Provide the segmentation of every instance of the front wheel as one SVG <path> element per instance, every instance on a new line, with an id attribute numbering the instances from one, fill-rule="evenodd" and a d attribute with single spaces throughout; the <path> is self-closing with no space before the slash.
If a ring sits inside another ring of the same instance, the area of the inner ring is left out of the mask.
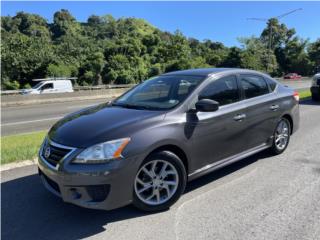
<path id="1" fill-rule="evenodd" d="M 172 153 L 167 151 L 161 151 L 153 154 L 146 159 L 141 166 L 138 171 L 135 178 L 134 187 L 133 205 L 138 208 L 145 211 L 159 211 L 167 209 L 176 202 L 184 191 L 186 185 L 187 177 L 185 167 L 179 157 Z"/>
<path id="2" fill-rule="evenodd" d="M 289 121 L 285 118 L 281 118 L 276 127 L 273 138 L 273 144 L 271 148 L 272 153 L 276 154 L 280 154 L 285 151 L 289 143 L 291 131 L 291 126 Z"/>

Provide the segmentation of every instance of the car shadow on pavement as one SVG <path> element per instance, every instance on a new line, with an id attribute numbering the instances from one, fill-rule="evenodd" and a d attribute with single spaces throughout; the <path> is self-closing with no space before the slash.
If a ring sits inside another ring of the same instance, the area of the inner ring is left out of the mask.
<path id="1" fill-rule="evenodd" d="M 8 239 L 12 240 L 19 239 L 66 239 L 70 240 L 75 239 L 80 239 L 92 236 L 105 231 L 108 227 L 107 224 L 127 219 L 135 218 L 144 216 L 149 214 L 138 210 L 131 206 L 129 206 L 110 211 L 95 210 L 82 208 L 69 204 L 63 202 L 59 199 L 45 190 L 38 175 L 36 174 L 1 183 L 2 192 L 1 197 L 2 209 L 2 229 L 1 236 L 4 240 Z M 210 182 L 214 181 L 253 163 L 263 158 L 271 156 L 265 151 L 240 161 L 197 179 L 189 183 L 185 192 L 189 192 Z"/>
<path id="2" fill-rule="evenodd" d="M 80 239 L 92 236 L 101 232 L 105 231 L 104 226 L 109 223 L 142 216 L 147 214 L 130 206 L 110 211 L 95 210 L 82 208 L 63 202 L 57 197 L 48 192 L 42 184 L 38 175 L 34 174 L 7 182 L 1 183 L 2 192 L 1 197 L 2 209 L 2 228 L 1 239 L 6 240 L 25 239 L 70 239 Z"/>
<path id="3" fill-rule="evenodd" d="M 267 150 L 265 150 L 254 155 L 246 158 L 224 167 L 213 172 L 209 174 L 203 176 L 193 181 L 189 182 L 186 188 L 185 193 L 187 193 L 196 189 L 209 183 L 217 180 L 226 176 L 243 168 L 258 161 L 271 156 L 270 152 Z"/>

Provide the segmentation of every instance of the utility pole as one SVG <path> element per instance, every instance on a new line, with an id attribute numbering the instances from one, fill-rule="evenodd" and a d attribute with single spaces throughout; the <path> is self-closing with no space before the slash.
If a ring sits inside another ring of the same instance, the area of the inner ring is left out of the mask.
<path id="1" fill-rule="evenodd" d="M 266 69 L 267 73 L 269 69 L 269 65 L 271 65 L 271 55 L 272 47 L 273 31 L 272 32 L 273 27 L 274 26 L 270 25 L 269 35 L 268 52 L 268 63 L 266 67 Z M 271 17 L 272 18 L 279 20 L 293 13 L 304 9 L 300 8 L 298 8 L 280 15 L 279 16 Z M 261 21 L 267 23 L 270 18 L 269 19 L 263 18 L 247 18 L 247 20 Z"/>

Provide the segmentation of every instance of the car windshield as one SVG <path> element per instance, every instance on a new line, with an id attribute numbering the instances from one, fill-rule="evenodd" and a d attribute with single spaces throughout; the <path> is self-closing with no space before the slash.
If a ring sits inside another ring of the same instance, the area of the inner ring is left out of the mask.
<path id="1" fill-rule="evenodd" d="M 160 110 L 164 110 L 173 108 L 186 99 L 190 94 L 200 83 L 205 77 L 198 76 L 166 75 L 168 76 L 160 76 L 147 80 L 140 84 L 114 101 L 111 105 L 130 108 L 143 109 Z"/>
<path id="2" fill-rule="evenodd" d="M 32 87 L 32 89 L 36 89 L 40 87 L 43 83 L 44 82 L 40 82 L 38 83 Z"/>

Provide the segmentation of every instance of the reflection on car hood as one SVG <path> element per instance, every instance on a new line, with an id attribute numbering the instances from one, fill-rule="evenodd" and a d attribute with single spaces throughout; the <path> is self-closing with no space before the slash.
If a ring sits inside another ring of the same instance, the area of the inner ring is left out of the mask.
<path id="1" fill-rule="evenodd" d="M 143 129 L 143 124 L 149 119 L 155 117 L 163 117 L 163 111 L 154 111 L 131 109 L 116 107 L 112 107 L 107 104 L 100 104 L 100 105 L 88 108 L 69 115 L 57 122 L 52 128 L 49 133 L 49 138 L 54 141 L 63 145 L 84 148 L 94 144 L 119 138 L 128 137 L 136 130 Z"/>

